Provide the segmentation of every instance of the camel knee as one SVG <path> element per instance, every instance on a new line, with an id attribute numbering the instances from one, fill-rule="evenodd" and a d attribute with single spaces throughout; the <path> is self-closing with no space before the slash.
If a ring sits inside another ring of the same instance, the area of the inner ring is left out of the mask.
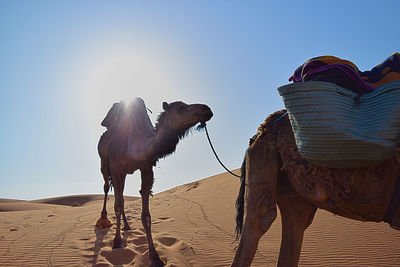
<path id="1" fill-rule="evenodd" d="M 117 217 L 117 218 L 122 214 L 122 210 L 121 206 L 115 206 L 114 209 L 115 213 Z"/>
<path id="2" fill-rule="evenodd" d="M 143 227 L 146 229 L 150 229 L 151 225 L 151 218 L 150 214 L 142 214 L 141 220 L 142 222 Z"/>
<path id="3" fill-rule="evenodd" d="M 115 199 L 114 206 L 114 210 L 117 217 L 117 218 L 122 214 L 123 208 L 123 201 L 119 199 Z"/>

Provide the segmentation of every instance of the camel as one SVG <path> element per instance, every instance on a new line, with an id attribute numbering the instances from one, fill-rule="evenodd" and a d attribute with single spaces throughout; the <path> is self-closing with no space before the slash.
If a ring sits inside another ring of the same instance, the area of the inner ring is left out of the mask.
<path id="1" fill-rule="evenodd" d="M 237 238 L 241 238 L 232 265 L 241 267 L 250 266 L 256 252 L 259 240 L 270 227 L 277 215 L 277 205 L 280 210 L 282 225 L 282 239 L 277 266 L 281 267 L 298 266 L 304 232 L 312 222 L 317 208 L 324 209 L 337 215 L 356 220 L 378 222 L 384 221 L 389 222 L 394 230 L 400 226 L 400 212 L 394 212 L 389 220 L 385 215 L 392 198 L 393 193 L 400 177 L 400 149 L 396 150 L 391 158 L 372 166 L 355 169 L 335 169 L 317 166 L 310 163 L 298 153 L 289 119 L 284 115 L 286 111 L 282 110 L 269 116 L 259 127 L 257 133 L 250 141 L 242 167 L 241 185 L 236 204 L 237 209 L 236 226 Z"/>
<path id="2" fill-rule="evenodd" d="M 189 105 L 182 102 L 163 103 L 163 111 L 157 119 L 156 127 L 152 128 L 151 122 L 147 115 L 143 100 L 137 97 L 133 104 L 127 105 L 121 102 L 114 104 L 101 125 L 108 126 L 108 130 L 101 136 L 98 146 L 98 150 L 101 160 L 101 170 L 104 180 L 104 192 L 105 196 L 101 216 L 96 225 L 101 228 L 111 226 L 111 222 L 107 219 L 106 203 L 110 185 L 114 186 L 114 208 L 116 216 L 116 233 L 113 242 L 113 248 L 122 248 L 120 229 L 122 213 L 125 231 L 130 229 L 124 210 L 124 201 L 123 194 L 126 175 L 131 174 L 136 170 L 140 170 L 142 183 L 140 192 L 142 201 L 142 209 L 141 220 L 146 233 L 149 251 L 150 266 L 164 266 L 165 264 L 160 258 L 154 246 L 151 233 L 151 218 L 149 210 L 149 194 L 150 196 L 154 179 L 152 167 L 156 165 L 158 160 L 167 156 L 174 152 L 180 139 L 186 136 L 189 130 L 198 123 L 204 124 L 214 115 L 208 106 L 201 104 L 193 104 Z"/>

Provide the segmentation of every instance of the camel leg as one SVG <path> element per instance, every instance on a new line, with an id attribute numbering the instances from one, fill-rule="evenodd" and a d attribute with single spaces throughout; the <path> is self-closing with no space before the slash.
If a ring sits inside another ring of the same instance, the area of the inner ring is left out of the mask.
<path id="1" fill-rule="evenodd" d="M 243 267 L 250 266 L 256 252 L 259 240 L 262 236 L 270 227 L 275 219 L 277 214 L 276 201 L 276 191 L 279 166 L 279 156 L 273 149 L 269 149 L 261 146 L 252 146 L 248 149 L 246 157 L 246 196 L 245 219 L 241 238 L 232 266 Z"/>
<path id="2" fill-rule="evenodd" d="M 108 181 L 104 183 L 104 195 L 105 195 L 103 204 L 103 208 L 101 214 L 101 218 L 103 219 L 107 219 L 107 215 L 106 206 L 107 200 L 109 189 L 110 185 L 109 187 L 109 183 Z"/>
<path id="3" fill-rule="evenodd" d="M 124 226 L 123 230 L 125 231 L 127 230 L 131 230 L 131 229 L 128 223 L 127 219 L 125 215 L 125 209 L 123 209 L 122 213 L 123 223 L 124 221 Z M 124 200 L 123 201 L 124 203 Z"/>
<path id="4" fill-rule="evenodd" d="M 110 186 L 108 175 L 105 168 L 103 164 L 102 165 L 101 172 L 102 172 L 104 180 L 104 201 L 100 219 L 97 220 L 96 226 L 100 228 L 109 227 L 113 226 L 112 225 L 111 221 L 107 218 L 107 214 L 106 207 L 107 199 Z"/>
<path id="5" fill-rule="evenodd" d="M 152 237 L 151 230 L 151 217 L 149 209 L 149 195 L 150 195 L 154 179 L 153 171 L 151 167 L 145 169 L 141 169 L 141 173 L 142 183 L 140 192 L 142 197 L 142 211 L 141 220 L 144 228 L 146 232 L 146 236 L 148 241 L 149 252 L 150 266 L 153 267 L 164 266 L 165 264 L 159 257 L 158 253 L 155 249 Z"/>
<path id="6" fill-rule="evenodd" d="M 282 239 L 278 263 L 278 267 L 297 267 L 300 255 L 304 232 L 312 222 L 317 208 L 298 196 L 294 198 L 284 198 L 278 200 L 278 205 L 281 213 L 282 227 Z"/>
<path id="7" fill-rule="evenodd" d="M 116 218 L 117 223 L 116 224 L 116 233 L 115 237 L 113 241 L 113 248 L 120 248 L 122 247 L 121 240 L 121 235 L 120 231 L 121 223 L 121 219 L 122 211 L 124 210 L 123 191 L 124 184 L 126 175 L 119 174 L 117 175 L 111 177 L 113 177 L 114 190 L 114 195 L 115 199 L 114 202 L 114 207 Z M 114 179 L 115 176 L 116 179 Z"/>

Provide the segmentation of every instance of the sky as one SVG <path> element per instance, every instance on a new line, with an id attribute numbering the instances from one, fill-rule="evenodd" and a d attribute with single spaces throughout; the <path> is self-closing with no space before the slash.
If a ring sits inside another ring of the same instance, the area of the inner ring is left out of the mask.
<path id="1" fill-rule="evenodd" d="M 399 15 L 400 1 L 189 1 L 24 1 L 0 0 L 0 114 L 1 120 L 0 143 L 0 197 L 30 200 L 65 195 L 103 193 L 103 181 L 97 149 L 98 140 L 105 130 L 100 123 L 114 102 L 142 97 L 153 113 L 149 115 L 154 125 L 164 102 L 183 101 L 187 103 L 205 103 L 212 109 L 214 116 L 208 123 L 209 133 L 220 158 L 229 169 L 236 169 L 240 167 L 250 138 L 268 114 L 285 107 L 275 88 L 286 84 L 294 69 L 310 58 L 322 55 L 333 55 L 350 60 L 362 70 L 369 70 L 380 63 L 391 54 L 400 50 Z M 154 192 L 159 192 L 184 184 L 224 172 L 212 154 L 204 132 L 194 132 L 178 144 L 176 152 L 158 163 L 154 170 L 155 175 Z M 140 176 L 137 172 L 127 177 L 125 195 L 139 196 Z"/>

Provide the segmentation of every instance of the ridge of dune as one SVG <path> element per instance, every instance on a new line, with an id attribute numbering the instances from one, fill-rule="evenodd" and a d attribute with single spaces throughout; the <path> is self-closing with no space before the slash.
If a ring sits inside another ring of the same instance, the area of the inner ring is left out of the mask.
<path id="1" fill-rule="evenodd" d="M 94 227 L 102 208 L 102 195 L 84 195 L 59 197 L 34 201 L 0 200 L 0 207 L 5 204 L 26 205 L 40 205 L 41 209 L 2 212 L 0 219 L 0 266 L 133 266 L 140 267 L 149 265 L 146 235 L 141 223 L 141 201 L 137 198 L 125 197 L 125 211 L 132 230 L 122 232 L 124 248 L 112 250 L 112 243 L 115 233 L 115 225 L 109 228 L 99 229 Z M 152 230 L 155 246 L 161 257 L 168 266 L 229 266 L 234 256 L 235 248 L 239 244 L 234 242 L 235 216 L 235 202 L 240 184 L 240 179 L 224 173 L 182 185 L 154 195 L 150 201 L 150 209 L 152 217 Z M 383 223 L 369 223 L 350 220 L 319 210 L 316 215 L 314 221 L 305 234 L 299 266 L 396 266 L 400 261 L 399 245 L 400 241 L 400 231 L 396 231 Z M 279 251 L 281 232 L 279 213 L 277 218 L 269 231 L 261 239 L 252 266 L 276 266 Z M 109 219 L 115 224 L 112 195 L 107 205 Z M 71 201 L 82 201 L 80 206 L 71 206 Z"/>
<path id="2" fill-rule="evenodd" d="M 13 202 L 0 202 L 0 212 L 5 212 L 22 211 L 37 210 L 44 209 L 48 209 L 52 208 L 52 205 L 46 204 L 37 203 L 33 203 L 28 201 L 17 201 Z"/>
<path id="3" fill-rule="evenodd" d="M 4 198 L 0 198 L 0 204 L 5 203 L 13 203 L 26 202 L 26 200 L 10 199 Z"/>
<path id="4" fill-rule="evenodd" d="M 81 206 L 94 201 L 104 200 L 104 195 L 102 194 L 87 194 L 83 195 L 72 195 L 56 197 L 42 199 L 30 201 L 33 203 L 51 204 L 56 205 L 70 206 L 72 205 Z M 138 197 L 128 196 L 124 196 L 124 199 L 128 201 L 134 200 L 138 199 Z M 112 197 L 111 193 L 109 197 Z"/>
<path id="5" fill-rule="evenodd" d="M 100 194 L 87 194 L 85 195 L 72 195 L 56 197 L 34 200 L 30 201 L 26 200 L 20 200 L 12 199 L 0 198 L 0 212 L 25 211 L 34 210 L 49 209 L 54 208 L 53 205 L 68 206 L 83 206 L 95 202 L 104 200 L 104 195 Z M 128 196 L 123 197 L 128 201 L 130 201 L 138 199 L 138 197 Z M 113 199 L 113 195 L 110 195 L 109 198 Z"/>

